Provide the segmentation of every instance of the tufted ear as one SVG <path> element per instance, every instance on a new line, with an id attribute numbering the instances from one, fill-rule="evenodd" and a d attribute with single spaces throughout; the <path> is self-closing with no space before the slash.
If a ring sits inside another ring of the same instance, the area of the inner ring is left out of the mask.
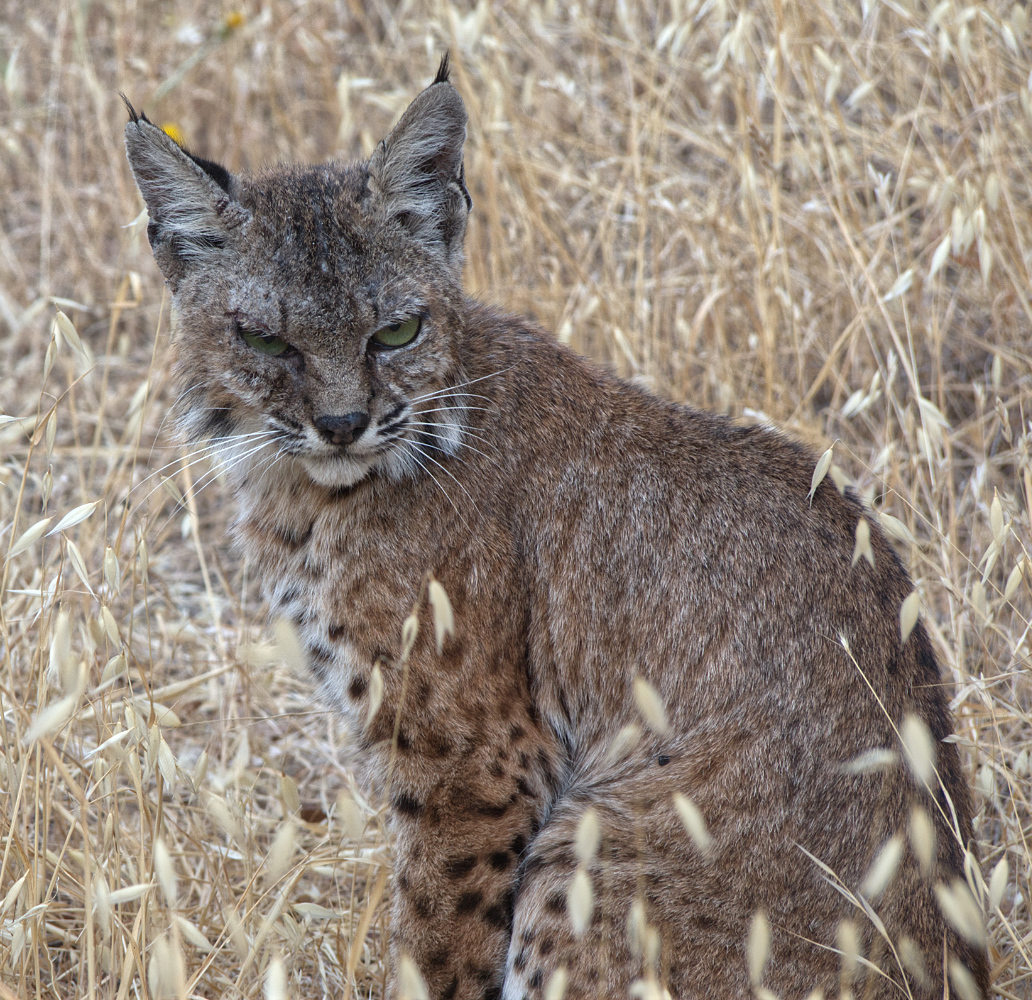
<path id="1" fill-rule="evenodd" d="M 131 117 L 124 130 L 127 155 L 135 180 L 147 206 L 149 216 L 148 237 L 157 263 L 174 289 L 179 280 L 192 266 L 216 260 L 225 247 L 231 244 L 237 231 L 249 220 L 250 214 L 235 197 L 238 187 L 236 179 L 220 165 L 191 155 L 126 101 Z"/>
<path id="2" fill-rule="evenodd" d="M 386 214 L 401 221 L 417 240 L 434 252 L 443 254 L 446 264 L 457 273 L 461 270 L 462 244 L 467 219 L 472 203 L 464 181 L 463 150 L 466 134 L 467 113 L 460 96 L 448 80 L 448 59 L 445 55 L 434 82 L 414 100 L 390 134 L 380 143 L 369 161 L 370 186 Z"/>

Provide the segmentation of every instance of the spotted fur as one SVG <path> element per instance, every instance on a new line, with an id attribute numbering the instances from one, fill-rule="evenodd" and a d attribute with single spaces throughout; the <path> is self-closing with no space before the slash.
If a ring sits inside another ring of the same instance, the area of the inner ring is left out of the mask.
<path id="1" fill-rule="evenodd" d="M 392 955 L 410 954 L 435 1000 L 542 997 L 559 969 L 567 970 L 567 997 L 622 997 L 654 987 L 676 997 L 750 997 L 746 936 L 755 911 L 766 911 L 772 935 L 764 986 L 785 997 L 852 988 L 858 997 L 943 996 L 943 965 L 958 958 L 987 992 L 986 956 L 943 921 L 933 886 L 963 876 L 971 809 L 955 746 L 941 678 L 922 625 L 901 644 L 899 610 L 912 587 L 895 554 L 856 498 L 825 481 L 808 500 L 814 456 L 779 435 L 664 402 L 595 368 L 523 321 L 466 299 L 459 280 L 468 198 L 461 166 L 466 114 L 444 71 L 415 101 L 368 162 L 282 169 L 238 178 L 190 155 L 135 113 L 125 130 L 129 158 L 150 213 L 149 238 L 177 305 L 174 359 L 183 435 L 221 460 L 237 504 L 234 538 L 260 570 L 273 611 L 294 621 L 320 689 L 347 720 L 357 768 L 390 801 L 397 856 L 392 903 Z M 932 872 L 922 875 L 909 845 L 893 883 L 872 907 L 894 943 L 906 935 L 921 952 L 924 975 L 903 969 L 870 919 L 843 896 L 814 857 L 854 894 L 884 840 L 905 830 L 915 804 L 933 815 L 938 843 Z M 895 728 L 911 712 L 934 734 L 941 787 L 919 790 L 901 765 L 853 774 L 841 766 L 871 748 L 899 749 Z M 590 924 L 578 939 L 568 913 L 578 824 L 589 806 L 600 819 L 601 846 L 587 865 L 595 901 Z M 631 682 L 642 676 L 662 697 L 670 727 L 614 755 L 614 736 L 639 718 Z M 857 983 L 840 983 L 835 930 L 845 918 L 856 920 L 864 955 L 884 976 L 861 965 Z M 438 654 L 424 587 L 430 573 L 445 586 L 457 625 Z M 707 852 L 691 840 L 672 805 L 675 791 L 696 802 L 713 840 Z M 375 331 L 418 315 L 419 336 L 396 350 L 376 347 Z M 869 518 L 874 563 L 851 560 L 859 519 Z M 402 664 L 402 623 L 415 607 L 422 623 L 407 665 Z M 244 336 L 274 338 L 291 348 L 275 357 L 257 351 Z M 375 672 L 383 681 L 382 705 L 368 720 Z"/>

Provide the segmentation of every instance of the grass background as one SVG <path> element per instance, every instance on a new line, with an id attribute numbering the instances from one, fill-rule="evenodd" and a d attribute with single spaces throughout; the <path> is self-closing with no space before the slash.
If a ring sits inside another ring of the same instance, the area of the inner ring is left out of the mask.
<path id="1" fill-rule="evenodd" d="M 986 907 L 995 988 L 1001 997 L 1032 997 L 1030 709 L 1032 342 L 1032 118 L 1030 18 L 1023 4 L 887 0 L 478 3 L 301 0 L 217 6 L 183 0 L 7 0 L 0 16 L 0 587 L 0 997 L 377 996 L 383 990 L 388 851 L 378 804 L 365 801 L 340 762 L 333 722 L 267 629 L 252 577 L 224 541 L 226 498 L 203 465 L 190 466 L 166 428 L 168 304 L 150 256 L 122 143 L 122 90 L 156 122 L 176 125 L 190 149 L 240 170 L 277 162 L 367 155 L 451 49 L 455 82 L 471 113 L 465 170 L 475 205 L 468 236 L 467 284 L 473 293 L 535 318 L 561 339 L 669 396 L 783 428 L 821 452 L 834 445 L 835 475 L 850 478 L 891 530 L 912 573 L 949 687 L 968 776 L 976 790 L 981 875 L 969 876 Z"/>

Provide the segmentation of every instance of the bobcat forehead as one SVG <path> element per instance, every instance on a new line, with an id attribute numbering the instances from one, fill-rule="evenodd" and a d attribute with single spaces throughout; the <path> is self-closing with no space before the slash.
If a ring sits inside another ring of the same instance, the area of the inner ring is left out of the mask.
<path id="1" fill-rule="evenodd" d="M 988 968 L 979 933 L 958 934 L 937 904 L 936 887 L 966 878 L 972 815 L 933 649 L 920 622 L 901 636 L 900 611 L 913 587 L 894 552 L 855 496 L 826 481 L 811 489 L 815 457 L 780 436 L 662 401 L 597 370 L 525 322 L 467 300 L 461 289 L 462 240 L 470 204 L 462 163 L 466 116 L 445 64 L 366 163 L 286 169 L 242 179 L 184 151 L 135 111 L 125 133 L 129 158 L 150 213 L 149 239 L 177 303 L 176 364 L 183 427 L 222 461 L 238 507 L 234 536 L 257 568 L 274 611 L 292 621 L 322 694 L 349 720 L 348 752 L 363 779 L 388 797 L 396 846 L 391 921 L 392 968 L 414 962 L 433 1000 L 541 999 L 564 981 L 569 997 L 625 997 L 646 988 L 674 996 L 796 996 L 852 992 L 836 955 L 842 921 L 852 920 L 868 969 L 864 997 L 942 997 L 944 968 L 969 970 L 979 997 L 988 994 Z M 941 783 L 914 783 L 895 752 L 880 770 L 844 771 L 841 763 L 897 747 L 901 720 L 926 730 Z M 921 861 L 904 851 L 891 880 L 869 891 L 886 844 L 903 844 L 917 814 L 926 818 L 935 847 Z M 770 956 L 761 987 L 746 943 L 757 909 L 768 914 Z M 870 559 L 853 557 L 859 524 L 867 527 Z M 862 892 L 868 922 L 851 903 Z"/>

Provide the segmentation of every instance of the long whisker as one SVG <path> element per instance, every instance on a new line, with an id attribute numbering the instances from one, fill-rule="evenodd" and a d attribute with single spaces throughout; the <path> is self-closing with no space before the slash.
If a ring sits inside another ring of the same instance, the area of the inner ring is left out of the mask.
<path id="1" fill-rule="evenodd" d="M 241 443 L 247 442 L 251 443 L 254 438 L 263 437 L 269 438 L 269 432 L 264 431 L 243 435 L 238 435 L 230 439 L 220 439 L 206 444 L 202 448 L 169 462 L 143 480 L 128 493 L 127 498 L 137 489 L 169 467 L 190 468 L 204 461 L 212 461 L 216 456 L 221 446 L 229 440 Z M 141 505 L 163 484 L 159 483 L 148 492 L 139 502 Z M 264 440 L 258 446 L 257 450 L 265 444 Z M 183 459 L 190 459 L 184 466 Z"/>
<path id="2" fill-rule="evenodd" d="M 205 488 L 217 479 L 220 473 L 228 471 L 250 458 L 267 446 L 275 443 L 278 437 L 270 434 L 268 440 L 263 441 L 239 455 L 235 456 L 227 463 L 200 478 L 194 486 L 192 492 L 195 499 L 203 492 Z M 158 531 L 162 531 L 172 519 L 183 505 L 178 503 Z M 281 453 L 275 451 L 273 457 Z"/>
<path id="3" fill-rule="evenodd" d="M 469 436 L 484 443 L 489 445 L 493 444 L 490 438 L 479 434 L 468 427 L 464 425 L 459 425 L 458 429 L 462 436 Z M 442 431 L 452 425 L 431 421 L 421 421 L 407 420 L 405 426 L 417 426 L 430 427 Z"/>
<path id="4" fill-rule="evenodd" d="M 227 442 L 242 442 L 270 433 L 264 430 L 255 432 L 210 440 L 197 449 L 170 461 L 166 463 L 151 473 L 130 489 L 126 496 L 128 498 L 155 476 L 159 475 L 165 470 L 177 465 L 185 458 L 190 459 L 189 465 L 193 465 L 214 453 Z"/>
<path id="5" fill-rule="evenodd" d="M 154 440 L 155 444 L 158 439 L 166 421 L 172 413 L 176 406 L 190 393 L 201 387 L 205 383 L 196 383 L 183 392 L 170 404 L 162 418 L 155 433 Z M 154 444 L 152 444 L 148 457 L 148 464 L 154 449 Z"/>
<path id="6" fill-rule="evenodd" d="M 496 401 L 490 397 L 458 390 L 448 389 L 444 389 L 410 400 L 411 405 L 424 401 L 431 401 L 449 398 L 462 399 L 477 399 L 491 403 L 496 403 Z"/>
<path id="7" fill-rule="evenodd" d="M 471 495 L 462 483 L 440 462 L 439 462 L 420 448 L 419 443 L 411 439 L 409 439 L 422 456 L 439 468 L 454 481 L 465 494 L 470 501 L 479 516 L 480 514 L 479 508 Z"/>
<path id="8" fill-rule="evenodd" d="M 447 438 L 441 435 L 428 430 L 423 430 L 418 433 L 423 437 L 427 437 L 445 444 L 453 444 L 459 447 L 463 447 L 483 457 L 494 465 L 501 471 L 502 467 L 495 458 L 483 451 L 463 440 L 451 441 Z M 435 445 L 428 445 L 446 455 L 451 454 L 446 448 Z M 418 424 L 410 424 L 410 426 L 418 426 Z M 440 426 L 438 425 L 425 425 L 428 426 Z"/>
<path id="9" fill-rule="evenodd" d="M 507 368 L 501 369 L 487 375 L 483 376 L 449 387 L 448 391 L 452 391 L 487 379 L 496 377 L 514 369 L 518 365 L 514 364 Z M 431 393 L 424 396 L 414 398 L 410 401 L 414 403 L 426 398 L 431 398 L 435 394 Z"/>
<path id="10" fill-rule="evenodd" d="M 425 447 L 428 447 L 441 453 L 441 454 L 456 458 L 461 461 L 461 457 L 447 450 L 439 445 L 424 441 L 420 443 Z M 501 465 L 492 457 L 470 445 L 460 442 L 462 446 L 467 448 L 481 456 L 501 470 Z M 435 436 L 436 441 L 440 439 Z"/>
<path id="11" fill-rule="evenodd" d="M 419 455 L 423 454 L 418 448 L 412 440 L 408 439 L 402 439 L 410 452 L 410 456 L 416 463 L 432 480 L 441 491 L 453 508 L 460 519 L 466 524 L 465 519 L 459 509 L 443 486 L 431 470 L 426 467 L 420 460 Z"/>
<path id="12" fill-rule="evenodd" d="M 419 415 L 439 412 L 456 411 L 466 411 L 493 412 L 491 408 L 463 405 L 456 406 L 445 406 L 424 410 L 412 410 L 413 413 Z"/>
<path id="13" fill-rule="evenodd" d="M 259 452 L 268 445 L 275 444 L 284 437 L 280 433 L 266 432 L 268 436 L 265 440 L 250 448 L 242 454 L 235 455 L 227 462 L 219 462 L 219 467 L 215 469 L 205 477 L 200 478 L 195 493 L 202 489 L 221 474 L 226 473 Z"/>

